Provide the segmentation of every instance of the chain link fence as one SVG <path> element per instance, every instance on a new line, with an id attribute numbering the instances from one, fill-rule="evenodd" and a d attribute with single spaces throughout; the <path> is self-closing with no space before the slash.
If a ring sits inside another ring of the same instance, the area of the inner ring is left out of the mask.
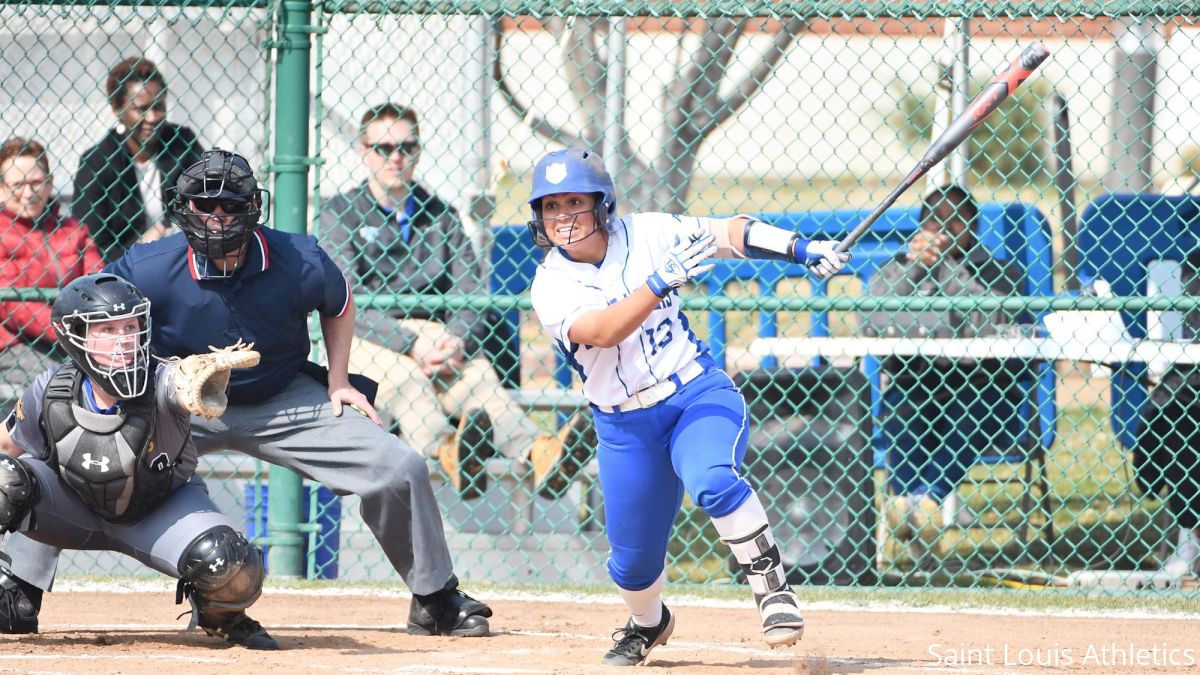
<path id="1" fill-rule="evenodd" d="M 392 429 L 428 457 L 457 568 L 468 580 L 605 582 L 607 549 L 590 414 L 564 364 L 529 309 L 527 291 L 539 255 L 525 229 L 531 165 L 549 149 L 582 145 L 602 153 L 617 184 L 618 212 L 750 213 L 813 238 L 839 238 L 900 183 L 938 134 L 1026 43 L 1042 41 L 1052 56 L 960 149 L 900 199 L 856 246 L 849 273 L 817 283 L 798 266 L 723 264 L 684 294 L 697 337 L 707 342 L 747 395 L 752 423 L 746 470 L 764 498 L 794 582 L 860 585 L 1057 587 L 1174 593 L 1192 586 L 1200 561 L 1200 455 L 1196 433 L 1196 291 L 1200 281 L 1200 108 L 1189 93 L 1200 87 L 1200 29 L 1185 2 L 921 3 L 536 2 L 224 3 L 112 6 L 25 4 L 1 8 L 5 137 L 34 138 L 47 148 L 48 177 L 21 174 L 4 158 L 5 288 L 55 288 L 97 262 L 85 256 L 65 270 L 68 255 L 42 230 L 83 226 L 107 261 L 137 241 L 169 234 L 170 221 L 140 187 L 150 164 L 168 178 L 199 148 L 220 146 L 279 176 L 273 226 L 312 233 L 348 275 L 366 330 L 354 342 L 351 367 L 382 382 L 377 406 Z M 357 515 L 356 503 L 312 489 L 304 510 L 322 531 L 308 536 L 308 575 L 354 579 L 396 576 Z M 737 581 L 736 567 L 703 513 L 686 501 L 669 549 L 668 574 L 672 582 Z M 5 305 L 3 376 L 10 396 L 56 356 L 36 315 L 13 291 Z M 202 463 L 221 508 L 244 515 L 251 534 L 265 537 L 263 465 L 229 454 Z M 105 88 L 110 69 L 129 56 L 155 64 L 162 87 L 145 76 L 113 97 Z M 119 558 L 78 554 L 72 562 L 89 570 L 140 571 Z M 59 220 L 15 217 L 13 204 L 35 202 L 42 193 Z M 446 339 L 462 341 L 461 361 L 431 377 Z M 142 128 L 156 136 L 148 165 L 131 159 Z M 309 67 L 285 71 L 280 53 L 308 49 Z"/>

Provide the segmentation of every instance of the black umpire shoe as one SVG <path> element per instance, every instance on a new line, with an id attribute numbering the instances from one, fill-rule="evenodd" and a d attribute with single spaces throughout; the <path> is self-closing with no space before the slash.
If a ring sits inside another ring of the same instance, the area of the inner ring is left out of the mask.
<path id="1" fill-rule="evenodd" d="M 198 624 L 208 635 L 222 638 L 231 643 L 253 650 L 277 650 L 279 646 L 275 639 L 257 622 L 242 611 L 220 626 L 206 626 L 203 617 Z"/>
<path id="2" fill-rule="evenodd" d="M 643 664 L 651 650 L 658 645 L 665 645 L 673 632 L 675 621 L 674 616 L 664 604 L 662 610 L 662 619 L 657 627 L 650 628 L 639 626 L 631 618 L 624 628 L 616 630 L 613 634 L 614 646 L 603 658 L 602 664 L 610 666 L 637 666 Z"/>
<path id="3" fill-rule="evenodd" d="M 407 632 L 412 635 L 431 636 L 435 635 L 461 637 L 479 637 L 488 636 L 490 629 L 487 618 L 492 616 L 492 610 L 486 605 L 472 598 L 457 588 L 458 580 L 453 576 L 443 589 L 429 595 L 413 595 L 407 625 Z"/>
<path id="4" fill-rule="evenodd" d="M 33 634 L 38 632 L 38 615 L 41 607 L 43 591 L 13 575 L 8 569 L 0 566 L 0 634 Z"/>

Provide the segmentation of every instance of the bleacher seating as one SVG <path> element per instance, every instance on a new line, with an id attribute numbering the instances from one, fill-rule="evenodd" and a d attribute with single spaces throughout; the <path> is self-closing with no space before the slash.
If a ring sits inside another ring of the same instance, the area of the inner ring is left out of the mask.
<path id="1" fill-rule="evenodd" d="M 1155 194 L 1107 194 L 1096 199 L 1083 210 L 1078 229 L 1082 278 L 1103 279 L 1109 283 L 1113 294 L 1119 296 L 1143 296 L 1147 294 L 1148 268 L 1155 261 L 1181 261 L 1200 244 L 1200 196 L 1166 196 Z M 1114 369 L 1111 385 L 1112 400 L 1111 421 L 1114 432 L 1125 448 L 1132 448 L 1138 431 L 1140 413 L 1149 395 L 1145 380 L 1146 364 L 1127 364 Z M 1121 315 L 1132 338 L 1147 337 L 1147 312 L 1125 313 Z"/>

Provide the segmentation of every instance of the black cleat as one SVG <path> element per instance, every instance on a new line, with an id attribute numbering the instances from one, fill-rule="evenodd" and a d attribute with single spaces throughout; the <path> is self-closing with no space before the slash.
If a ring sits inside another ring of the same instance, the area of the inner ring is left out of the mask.
<path id="1" fill-rule="evenodd" d="M 201 621 L 200 626 L 208 635 L 222 638 L 231 643 L 253 650 L 275 650 L 279 648 L 277 641 L 267 633 L 260 623 L 252 619 L 243 612 L 235 616 L 223 625 L 214 627 L 206 626 Z"/>
<path id="2" fill-rule="evenodd" d="M 755 595 L 756 602 L 759 607 L 765 640 L 771 648 L 793 645 L 802 638 L 804 630 L 804 621 L 799 606 L 798 598 L 790 588 L 763 596 Z"/>
<path id="3" fill-rule="evenodd" d="M 17 577 L 4 567 L 0 567 L 0 634 L 38 634 L 38 616 L 42 602 L 43 591 Z"/>
<path id="4" fill-rule="evenodd" d="M 603 656 L 602 664 L 610 666 L 635 666 L 642 665 L 653 648 L 659 645 L 665 645 L 673 632 L 675 621 L 674 616 L 664 604 L 662 610 L 662 619 L 657 627 L 649 628 L 636 625 L 631 618 L 624 628 L 618 629 L 613 633 L 614 647 Z"/>
<path id="5" fill-rule="evenodd" d="M 490 627 L 487 618 L 492 616 L 492 610 L 486 605 L 472 598 L 457 588 L 457 578 L 453 577 L 446 587 L 430 595 L 413 595 L 407 625 L 407 632 L 412 635 L 430 636 L 481 637 L 489 635 Z"/>

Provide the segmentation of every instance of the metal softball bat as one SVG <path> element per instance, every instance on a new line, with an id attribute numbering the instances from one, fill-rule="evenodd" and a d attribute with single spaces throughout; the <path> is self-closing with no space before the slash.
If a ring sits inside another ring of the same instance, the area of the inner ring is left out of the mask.
<path id="1" fill-rule="evenodd" d="M 958 146 L 1026 80 L 1049 56 L 1048 50 L 1040 43 L 1033 43 L 1025 48 L 1017 58 L 1006 69 L 991 80 L 988 84 L 938 138 L 933 140 L 928 150 L 904 179 L 871 213 L 838 243 L 837 250 L 847 251 L 895 201 L 902 194 L 933 167 L 942 161 Z"/>

